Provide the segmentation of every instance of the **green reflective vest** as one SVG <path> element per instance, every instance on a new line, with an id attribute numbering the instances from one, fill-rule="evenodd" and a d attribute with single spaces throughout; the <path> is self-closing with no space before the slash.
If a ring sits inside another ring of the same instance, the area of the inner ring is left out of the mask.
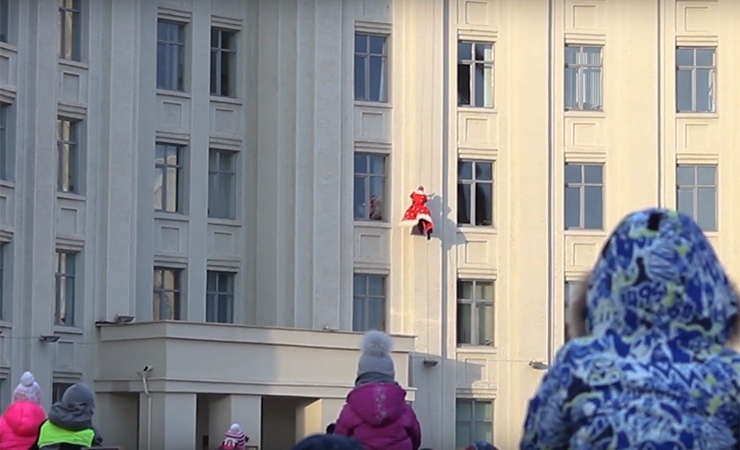
<path id="1" fill-rule="evenodd" d="M 64 443 L 73 445 L 77 445 L 84 448 L 91 447 L 95 436 L 95 432 L 92 428 L 79 431 L 71 431 L 63 429 L 53 424 L 47 420 L 42 425 L 40 429 L 37 446 L 41 449 L 47 446 Z"/>

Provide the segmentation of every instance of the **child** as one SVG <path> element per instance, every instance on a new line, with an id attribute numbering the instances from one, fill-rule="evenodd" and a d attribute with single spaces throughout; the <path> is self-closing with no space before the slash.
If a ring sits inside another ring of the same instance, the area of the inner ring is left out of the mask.
<path id="1" fill-rule="evenodd" d="M 325 432 L 326 432 L 327 435 L 333 435 L 335 432 L 335 423 L 330 423 L 326 428 Z"/>
<path id="2" fill-rule="evenodd" d="M 0 419 L 0 449 L 7 450 L 27 450 L 34 445 L 38 436 L 39 428 L 46 419 L 46 415 L 42 407 L 31 401 L 24 401 L 14 401 L 9 407 Z"/>
<path id="3" fill-rule="evenodd" d="M 680 449 L 736 449 L 740 443 L 740 356 L 726 346 L 738 333 L 738 297 L 711 246 L 696 223 L 688 215 L 661 209 L 649 209 L 628 215 L 608 238 L 580 296 L 573 299 L 568 325 L 575 338 L 563 346 L 530 404 L 520 448 L 524 450 L 547 449 Z"/>
<path id="4" fill-rule="evenodd" d="M 390 355 L 392 340 L 387 334 L 373 330 L 365 334 L 361 346 L 361 356 L 359 360 L 355 388 L 348 394 L 347 401 L 335 425 L 334 435 L 341 435 L 353 438 L 363 445 L 366 450 L 418 450 L 420 446 L 421 436 L 419 423 L 413 410 L 405 401 L 406 392 L 395 381 L 394 363 Z"/>
<path id="5" fill-rule="evenodd" d="M 13 395 L 13 402 L 20 401 L 30 401 L 36 403 L 37 405 L 41 405 L 41 389 L 39 385 L 35 380 L 33 375 L 31 372 L 25 371 L 22 376 L 20 382 L 15 389 Z"/>
<path id="6" fill-rule="evenodd" d="M 86 384 L 76 383 L 65 391 L 61 400 L 53 404 L 48 415 L 48 420 L 44 421 L 39 430 L 39 434 L 36 443 L 30 450 L 78 450 L 90 447 L 96 447 L 102 445 L 102 439 L 92 424 L 95 405 L 94 393 Z"/>
<path id="7" fill-rule="evenodd" d="M 249 439 L 242 430 L 239 424 L 233 423 L 230 428 L 225 434 L 224 438 L 220 447 L 220 450 L 244 450 L 247 443 Z"/>
<path id="8" fill-rule="evenodd" d="M 316 435 L 308 437 L 294 446 L 292 450 L 364 450 L 362 446 L 357 442 L 349 438 L 342 436 L 323 434 L 325 435 Z"/>

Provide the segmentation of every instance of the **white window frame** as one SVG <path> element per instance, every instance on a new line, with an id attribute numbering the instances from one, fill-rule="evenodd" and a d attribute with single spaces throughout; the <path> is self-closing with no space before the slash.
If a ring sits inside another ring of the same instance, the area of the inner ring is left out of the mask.
<path id="1" fill-rule="evenodd" d="M 576 55 L 577 62 L 573 63 L 565 62 L 565 70 L 564 79 L 567 84 L 567 75 L 570 70 L 576 72 L 576 79 L 575 98 L 570 100 L 567 96 L 567 90 L 564 90 L 564 102 L 566 111 L 578 111 L 603 112 L 604 91 L 603 46 L 591 45 L 570 44 L 566 46 L 566 53 L 571 49 L 577 49 Z M 598 83 L 590 84 L 598 91 L 593 93 L 595 100 L 594 104 L 588 104 L 586 100 L 587 94 L 587 82 L 588 72 L 597 73 L 599 78 Z M 594 49 L 598 50 L 599 60 L 597 64 L 588 63 L 586 49 Z M 569 100 L 573 103 L 569 106 Z"/>
<path id="2" fill-rule="evenodd" d="M 217 323 L 234 323 L 235 292 L 236 286 L 237 276 L 236 272 L 209 270 L 207 271 L 206 294 L 206 322 Z M 219 320 L 220 312 L 219 306 L 223 298 L 229 304 L 226 308 L 226 320 Z M 222 281 L 221 277 L 228 277 L 226 289 L 222 285 Z"/>
<path id="3" fill-rule="evenodd" d="M 58 0 L 58 12 L 59 16 L 58 20 L 59 26 L 58 32 L 59 58 L 64 60 L 81 61 L 82 45 L 82 20 L 81 16 L 82 0 Z"/>
<path id="4" fill-rule="evenodd" d="M 458 159 L 458 186 L 457 225 L 460 227 L 482 227 L 495 228 L 495 212 L 494 208 L 495 202 L 495 176 L 496 165 L 494 160 L 483 160 L 464 158 Z M 490 223 L 477 224 L 477 185 L 491 185 Z M 491 168 L 491 180 L 478 179 L 476 174 L 477 164 L 490 164 Z M 459 201 L 461 185 L 470 185 L 470 193 L 469 204 L 463 206 Z M 472 164 L 471 169 L 471 178 L 463 178 L 460 174 L 460 168 L 461 164 Z M 461 206 L 466 207 L 468 212 L 468 222 L 460 222 L 460 210 Z"/>
<path id="5" fill-rule="evenodd" d="M 211 148 L 209 150 L 208 217 L 212 218 L 234 220 L 237 216 L 237 182 L 238 152 L 229 150 Z M 224 196 L 224 183 L 228 181 L 227 177 L 231 177 L 231 192 Z M 230 158 L 231 167 L 224 167 L 223 161 L 228 159 Z M 212 165 L 215 156 L 216 168 Z M 223 202 L 231 202 L 227 205 Z"/>
<path id="6" fill-rule="evenodd" d="M 353 278 L 353 331 L 366 331 L 373 329 L 385 331 L 387 323 L 387 292 L 388 280 L 386 275 L 371 273 L 354 273 Z M 374 324 L 369 323 L 369 317 L 370 305 L 374 302 L 380 302 L 382 305 L 382 311 L 383 323 L 376 327 Z M 382 295 L 370 294 L 369 289 L 371 278 L 381 279 L 383 288 Z M 359 302 L 362 303 L 363 311 L 363 322 L 360 326 L 356 326 L 356 313 L 354 305 Z M 363 277 L 365 287 L 364 292 L 357 292 L 354 288 L 357 282 L 358 277 Z"/>
<path id="7" fill-rule="evenodd" d="M 457 320 L 457 346 L 476 346 L 495 347 L 495 299 L 496 283 L 494 279 L 460 278 L 457 283 L 457 293 L 456 298 L 458 315 Z M 479 319 L 479 308 L 489 306 L 492 308 L 492 316 L 493 320 L 490 324 L 490 339 L 483 341 L 480 338 L 482 325 Z M 465 336 L 467 342 L 461 342 L 462 333 L 460 325 L 461 318 L 459 315 L 460 305 L 470 305 L 469 317 L 470 325 L 469 335 Z M 476 292 L 478 285 L 490 285 L 492 296 L 490 299 L 480 298 L 476 298 Z M 469 284 L 473 293 L 473 298 L 466 298 L 462 296 L 463 289 L 462 284 Z"/>
<path id="8" fill-rule="evenodd" d="M 357 71 L 357 60 L 360 59 L 364 60 L 363 67 L 364 84 L 362 94 L 358 95 L 355 82 L 355 101 L 382 103 L 388 103 L 389 91 L 388 49 L 390 40 L 388 34 L 356 31 L 355 35 L 355 46 L 354 53 L 355 59 L 354 70 Z M 381 77 L 378 95 L 378 98 L 371 98 L 370 60 L 374 58 L 380 58 L 382 64 Z M 373 53 L 370 49 L 370 40 L 374 37 L 383 38 L 383 51 L 380 53 Z M 356 45 L 358 37 L 362 37 L 366 39 L 366 50 L 357 49 Z"/>
<path id="9" fill-rule="evenodd" d="M 494 109 L 495 105 L 495 44 L 491 42 L 478 41 L 462 39 L 458 41 L 458 74 L 461 66 L 467 66 L 469 73 L 469 91 L 470 97 L 467 103 L 463 103 L 461 97 L 459 90 L 460 85 L 458 79 L 458 107 Z M 477 104 L 479 86 L 476 83 L 476 74 L 477 69 L 482 67 L 484 71 L 490 68 L 491 77 L 490 84 L 482 86 L 483 92 L 483 104 Z M 491 59 L 476 60 L 475 57 L 478 46 L 490 46 L 491 54 Z M 459 49 L 461 45 L 471 45 L 471 59 L 464 59 L 460 54 Z M 486 100 L 490 100 L 490 104 L 486 104 Z M 490 92 L 485 91 L 490 88 Z"/>
<path id="10" fill-rule="evenodd" d="M 55 255 L 56 259 L 55 270 L 55 295 L 54 324 L 58 326 L 75 327 L 77 292 L 78 252 L 73 252 L 61 250 L 57 250 Z"/>
<path id="11" fill-rule="evenodd" d="M 170 20 L 160 19 L 157 22 L 157 89 L 180 92 L 185 92 L 185 78 L 186 54 L 185 50 L 186 44 L 186 24 Z M 159 35 L 159 24 L 165 24 L 169 26 L 177 27 L 178 35 L 176 40 L 170 40 L 169 33 L 164 37 Z M 170 67 L 169 63 L 171 59 L 169 56 L 172 51 L 177 52 L 177 67 Z M 163 62 L 159 57 L 159 47 L 163 45 L 165 54 Z M 159 81 L 159 72 L 161 67 L 164 72 L 164 80 L 161 85 Z"/>
<path id="12" fill-rule="evenodd" d="M 183 213 L 184 161 L 185 161 L 184 146 L 165 142 L 157 142 L 155 149 L 155 175 L 154 198 L 154 205 L 155 211 L 165 213 Z M 176 180 L 173 186 L 176 191 L 174 199 L 175 205 L 170 205 L 169 199 L 170 177 L 170 173 L 173 168 Z M 176 161 L 173 165 L 167 161 L 171 150 L 175 151 Z M 158 161 L 157 152 L 158 154 L 161 148 L 164 152 L 163 163 Z M 156 182 L 158 173 L 162 174 L 162 185 L 158 187 Z M 160 206 L 156 207 L 159 200 Z"/>
<path id="13" fill-rule="evenodd" d="M 389 155 L 382 153 L 358 151 L 354 155 L 354 180 L 355 186 L 360 179 L 364 186 L 365 194 L 361 205 L 356 204 L 357 199 L 353 196 L 354 221 L 374 221 L 387 222 L 386 212 L 389 206 L 386 201 L 388 189 L 388 169 Z M 379 198 L 371 196 L 371 192 L 372 181 L 379 179 L 382 181 L 382 191 Z M 383 167 L 382 173 L 372 173 L 371 168 L 371 164 L 374 158 L 382 159 Z M 367 169 L 363 172 L 358 170 L 357 165 L 357 158 L 363 158 Z M 361 216 L 357 213 L 361 209 L 363 214 Z M 374 210 L 376 204 L 379 206 L 378 210 Z"/>
<path id="14" fill-rule="evenodd" d="M 153 271 L 154 284 L 153 285 L 153 321 L 174 320 L 184 320 L 183 309 L 183 294 L 182 296 L 184 270 L 179 268 L 156 265 Z M 171 287 L 165 286 L 166 272 L 171 273 L 175 285 Z M 173 303 L 170 308 L 169 302 L 167 298 L 168 293 L 173 295 Z M 170 314 L 165 313 L 169 310 Z"/>
<path id="15" fill-rule="evenodd" d="M 215 63 L 215 67 L 211 67 L 210 76 L 210 94 L 214 96 L 229 97 L 233 98 L 237 97 L 236 89 L 237 83 L 237 41 L 238 31 L 230 29 L 213 26 L 211 29 L 211 64 Z M 227 82 L 225 87 L 223 83 L 223 68 L 222 63 L 224 58 L 228 58 L 228 65 Z M 224 35 L 228 35 L 228 46 L 224 45 Z M 214 44 L 214 37 L 217 39 Z"/>

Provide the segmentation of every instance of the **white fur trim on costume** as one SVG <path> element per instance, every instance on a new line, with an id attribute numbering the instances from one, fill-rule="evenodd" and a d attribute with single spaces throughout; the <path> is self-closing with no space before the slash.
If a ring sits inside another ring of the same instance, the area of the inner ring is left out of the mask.
<path id="1" fill-rule="evenodd" d="M 363 338 L 360 347 L 362 354 L 379 357 L 391 355 L 390 354 L 392 347 L 392 340 L 389 335 L 381 331 L 371 330 L 366 333 Z"/>
<path id="2" fill-rule="evenodd" d="M 429 215 L 425 214 L 418 214 L 416 218 L 417 224 L 419 220 L 424 220 L 430 223 L 433 223 L 433 221 L 431 217 Z"/>
<path id="3" fill-rule="evenodd" d="M 424 191 L 420 190 L 416 189 L 418 190 L 414 190 L 414 194 L 421 195 L 429 195 Z"/>

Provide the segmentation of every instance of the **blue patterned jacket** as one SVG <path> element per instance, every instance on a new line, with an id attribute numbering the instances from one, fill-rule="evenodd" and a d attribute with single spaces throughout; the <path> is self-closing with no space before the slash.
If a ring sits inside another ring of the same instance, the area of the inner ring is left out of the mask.
<path id="1" fill-rule="evenodd" d="M 585 335 L 571 340 L 558 353 L 555 362 L 544 377 L 535 396 L 530 402 L 520 450 L 588 449 L 713 450 L 732 450 L 740 448 L 740 355 L 726 346 L 737 330 L 738 300 L 736 293 L 711 246 L 697 224 L 688 216 L 667 210 L 649 209 L 630 214 L 620 223 L 606 243 L 590 276 L 583 315 Z"/>

